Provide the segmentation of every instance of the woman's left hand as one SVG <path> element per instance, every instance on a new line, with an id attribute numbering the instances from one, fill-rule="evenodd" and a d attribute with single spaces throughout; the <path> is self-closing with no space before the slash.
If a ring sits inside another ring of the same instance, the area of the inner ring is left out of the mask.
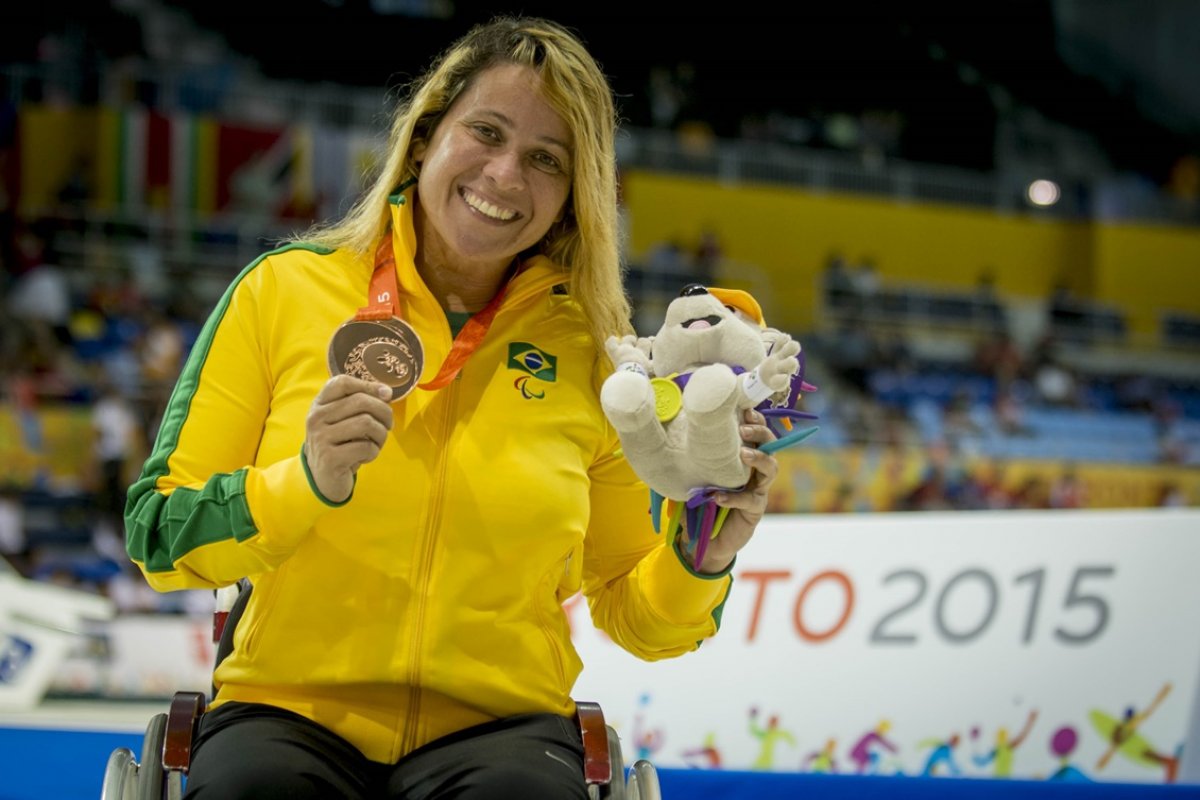
<path id="1" fill-rule="evenodd" d="M 716 504 L 730 509 L 718 536 L 709 542 L 703 561 L 698 568 L 699 572 L 716 574 L 727 568 L 736 554 L 750 539 L 767 509 L 770 486 L 778 474 L 778 463 L 772 455 L 757 449 L 758 445 L 771 441 L 776 438 L 766 423 L 765 417 L 753 409 L 747 409 L 744 413 L 740 434 L 744 444 L 740 454 L 744 463 L 751 467 L 751 476 L 745 487 L 737 492 L 722 492 L 713 496 Z"/>

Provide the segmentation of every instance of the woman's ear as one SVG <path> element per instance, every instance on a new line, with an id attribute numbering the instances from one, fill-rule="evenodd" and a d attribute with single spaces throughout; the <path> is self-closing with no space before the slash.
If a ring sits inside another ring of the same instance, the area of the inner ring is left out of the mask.
<path id="1" fill-rule="evenodd" d="M 412 144 L 410 152 L 415 165 L 419 168 L 422 161 L 427 150 L 427 142 L 423 139 L 415 139 Z"/>

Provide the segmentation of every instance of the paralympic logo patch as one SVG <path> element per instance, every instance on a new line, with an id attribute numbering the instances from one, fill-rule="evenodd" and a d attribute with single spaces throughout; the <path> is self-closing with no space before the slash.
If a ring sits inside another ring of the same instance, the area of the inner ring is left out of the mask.
<path id="1" fill-rule="evenodd" d="M 544 399 L 545 391 L 537 387 L 535 382 L 531 388 L 532 379 L 549 383 L 556 382 L 556 373 L 557 357 L 530 343 L 524 342 L 510 342 L 507 368 L 524 373 L 514 381 L 514 386 L 521 394 L 524 399 Z"/>

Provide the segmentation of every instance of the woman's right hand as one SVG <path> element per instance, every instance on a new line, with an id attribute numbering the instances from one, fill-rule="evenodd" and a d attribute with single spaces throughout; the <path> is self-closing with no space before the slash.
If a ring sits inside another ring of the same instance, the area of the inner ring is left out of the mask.
<path id="1" fill-rule="evenodd" d="M 345 375 L 337 375 L 328 380 L 313 402 L 306 420 L 306 438 L 304 449 L 309 471 L 318 490 L 329 503 L 345 502 L 353 490 L 355 475 L 359 467 L 375 458 L 385 442 L 393 423 L 392 409 L 388 401 L 392 393 L 391 388 L 378 382 L 364 380 Z"/>

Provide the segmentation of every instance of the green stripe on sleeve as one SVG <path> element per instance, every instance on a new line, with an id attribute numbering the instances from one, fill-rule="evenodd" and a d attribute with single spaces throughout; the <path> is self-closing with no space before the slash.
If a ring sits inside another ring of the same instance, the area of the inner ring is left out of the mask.
<path id="1" fill-rule="evenodd" d="M 200 490 L 180 486 L 169 496 L 154 492 L 148 494 L 139 514 L 140 519 L 153 518 L 156 523 L 153 529 L 145 525 L 127 527 L 127 548 L 134 559 L 141 562 L 148 572 L 166 572 L 172 570 L 176 561 L 198 547 L 232 538 L 239 542 L 258 532 L 244 498 L 245 468 L 230 474 L 213 475 Z"/>
<path id="2" fill-rule="evenodd" d="M 170 397 L 152 450 L 144 465 L 140 476 L 129 489 L 125 510 L 126 550 L 130 557 L 150 571 L 170 571 L 177 560 L 198 547 L 231 538 L 241 541 L 257 532 L 245 498 L 246 468 L 231 473 L 215 474 L 199 489 L 178 487 L 168 496 L 157 491 L 157 481 L 169 473 L 169 460 L 176 448 L 217 330 L 240 283 L 268 257 L 295 249 L 302 249 L 324 256 L 333 250 L 306 244 L 289 244 L 259 256 L 232 281 L 203 327 L 188 357 Z"/>

